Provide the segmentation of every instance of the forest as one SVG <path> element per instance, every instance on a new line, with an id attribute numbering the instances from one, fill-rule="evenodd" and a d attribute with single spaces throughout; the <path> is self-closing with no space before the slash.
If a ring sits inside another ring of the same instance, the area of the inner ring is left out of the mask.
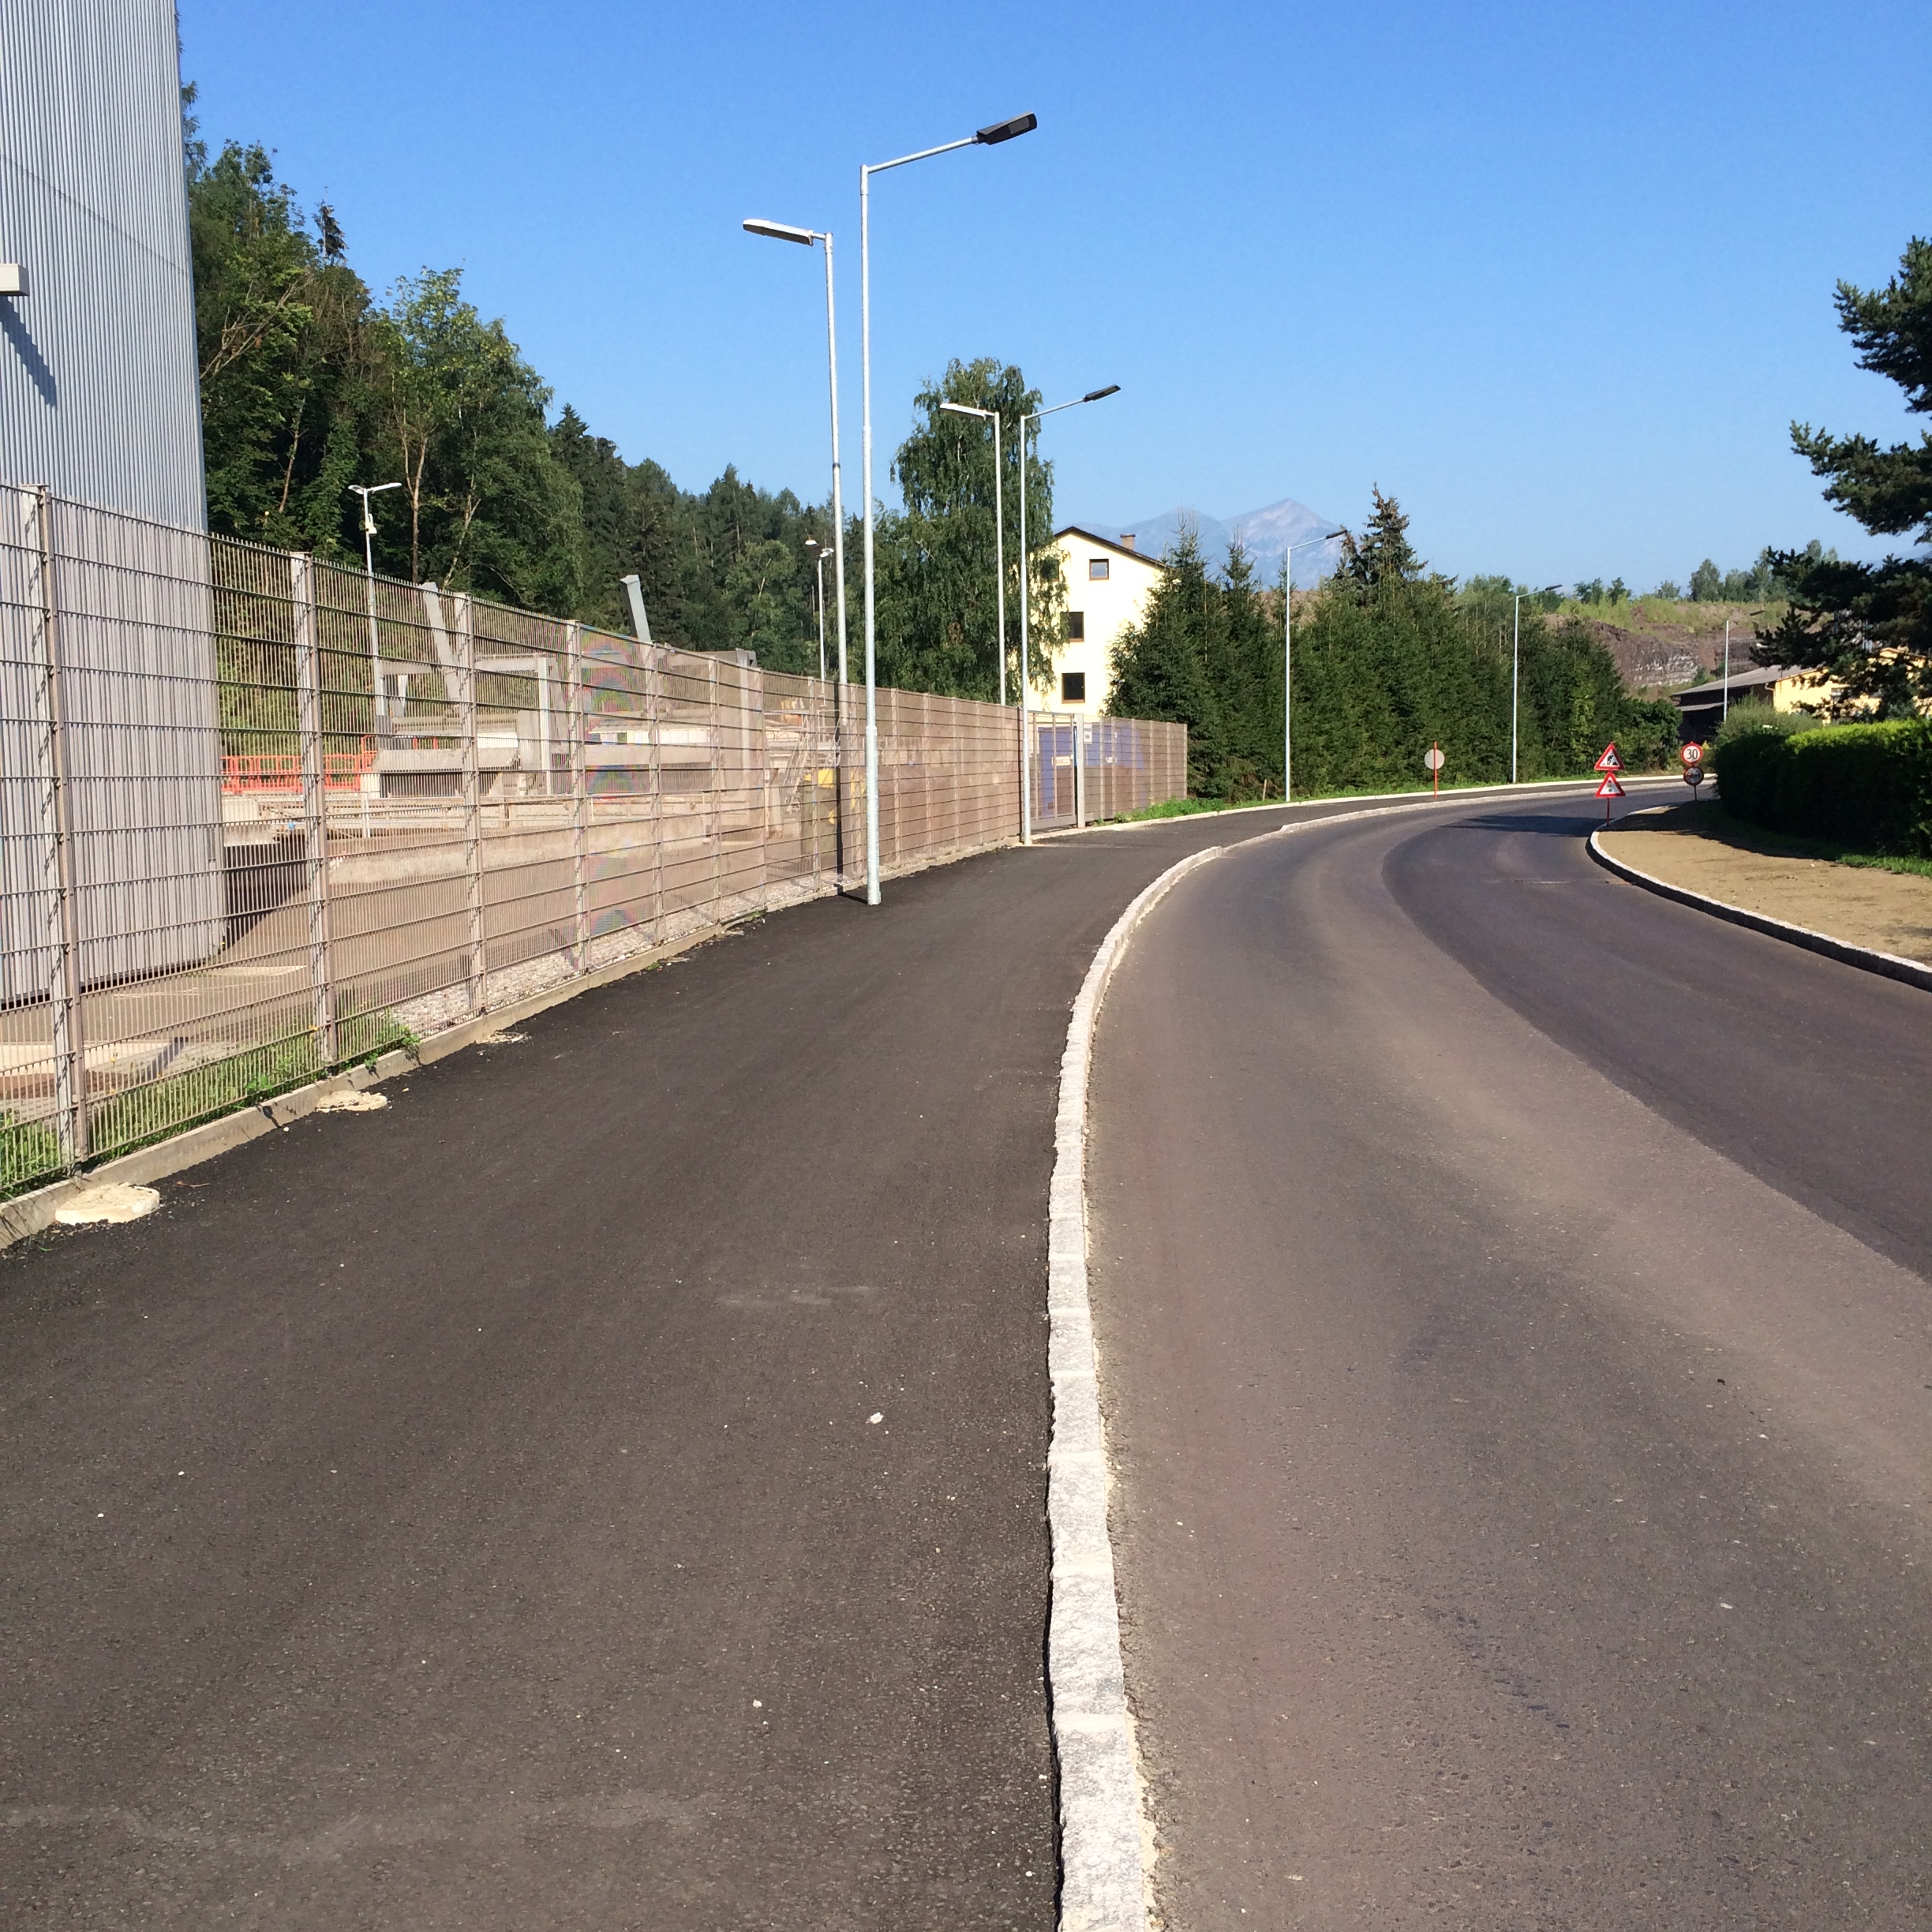
<path id="1" fill-rule="evenodd" d="M 183 114 L 210 530 L 351 563 L 362 560 L 361 515 L 354 483 L 401 483 L 376 500 L 376 570 L 629 631 L 623 577 L 636 572 L 657 640 L 702 651 L 748 650 L 772 670 L 818 670 L 814 543 L 831 544 L 831 506 L 760 489 L 731 467 L 701 492 L 681 489 L 655 461 L 629 462 L 548 388 L 498 320 L 484 320 L 452 268 L 425 268 L 376 296 L 350 263 L 350 244 L 333 207 L 304 209 L 264 147 L 231 141 L 213 154 Z M 991 505 L 991 453 L 975 470 L 956 417 L 936 417 L 937 389 L 898 463 L 909 507 L 879 522 L 880 676 L 968 695 L 992 695 L 997 677 L 991 620 L 968 646 L 959 611 L 942 613 L 941 583 L 953 583 L 976 532 L 938 527 L 964 485 L 982 481 Z M 1034 409 L 1017 372 L 987 361 L 947 372 L 947 395 Z M 1051 469 L 1029 477 L 1035 528 L 1052 530 Z M 860 642 L 856 516 L 846 557 L 853 649 Z M 991 584 L 991 524 L 987 514 L 984 581 Z"/>
<path id="2" fill-rule="evenodd" d="M 1475 578 L 1462 584 L 1432 572 L 1413 550 L 1399 504 L 1378 490 L 1361 533 L 1345 537 L 1340 569 L 1316 590 L 1294 593 L 1293 669 L 1295 795 L 1398 789 L 1424 781 L 1423 756 L 1433 743 L 1445 751 L 1447 782 L 1503 781 L 1510 777 L 1513 599 L 1518 589 L 1503 578 Z M 1284 767 L 1282 582 L 1264 589 L 1238 546 L 1216 572 L 1191 540 L 1183 540 L 1141 621 L 1116 644 L 1110 706 L 1118 714 L 1181 720 L 1189 724 L 1189 792 L 1239 802 L 1282 795 Z M 1625 691 L 1614 660 L 1582 622 L 1551 619 L 1526 592 L 1521 613 L 1518 771 L 1525 781 L 1582 773 L 1612 739 L 1631 769 L 1662 769 L 1676 749 L 1678 712 L 1668 701 L 1637 699 Z"/>
<path id="3" fill-rule="evenodd" d="M 623 576 L 638 575 L 655 638 L 697 650 L 749 650 L 767 669 L 806 673 L 818 666 L 815 547 L 832 541 L 830 505 L 762 489 L 728 467 L 703 491 L 681 489 L 657 462 L 627 459 L 545 383 L 504 328 L 466 298 L 458 270 L 425 268 L 376 294 L 350 264 L 349 241 L 332 207 L 305 209 L 264 147 L 229 141 L 214 154 L 184 114 L 210 524 L 219 533 L 358 563 L 363 546 L 356 483 L 397 482 L 379 501 L 374 560 L 381 571 L 627 631 Z M 1340 573 L 1316 593 L 1296 593 L 1297 790 L 1360 789 L 1413 781 L 1428 743 L 1440 741 L 1462 779 L 1507 776 L 1509 584 L 1432 575 L 1410 549 L 1398 507 L 1382 496 Z M 878 653 L 882 682 L 983 700 L 1018 679 L 1020 424 L 1041 400 L 1017 367 L 987 358 L 954 361 L 915 397 L 912 426 L 890 466 L 903 507 L 877 515 Z M 1184 544 L 1141 627 L 1121 642 L 1114 710 L 1191 725 L 1191 788 L 1214 796 L 1252 797 L 1282 784 L 1280 595 L 1237 550 L 1222 564 Z M 1613 663 L 1583 627 L 1552 620 L 1544 593 L 1523 608 L 1521 770 L 1526 777 L 1581 769 L 1612 735 L 1639 763 L 1661 758 L 1669 734 L 1662 713 L 1624 695 Z M 1032 679 L 1046 689 L 1066 602 L 1054 546 L 1053 467 L 1035 457 L 1025 465 Z M 863 634 L 859 516 L 851 513 L 846 545 L 848 634 L 856 676 Z M 1006 518 L 1005 635 L 999 637 L 994 562 L 996 496 Z M 944 409 L 949 402 L 998 414 L 999 471 L 989 422 Z M 827 581 L 829 644 L 836 653 L 837 585 Z"/>

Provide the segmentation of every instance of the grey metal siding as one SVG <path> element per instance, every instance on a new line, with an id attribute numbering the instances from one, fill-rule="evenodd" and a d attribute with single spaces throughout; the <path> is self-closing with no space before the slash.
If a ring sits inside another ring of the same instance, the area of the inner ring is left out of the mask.
<path id="1" fill-rule="evenodd" d="M 66 700 L 72 859 L 80 975 L 89 984 L 156 972 L 208 957 L 220 943 L 223 900 L 215 669 L 190 255 L 181 137 L 178 55 L 173 0 L 0 0 L 0 259 L 24 265 L 28 292 L 0 299 L 0 1002 L 49 998 L 53 972 L 53 795 L 48 758 L 47 633 L 39 545 L 51 536 Z M 35 485 L 51 486 L 51 530 L 39 522 Z"/>
<path id="2" fill-rule="evenodd" d="M 193 291 L 181 140 L 178 58 L 173 0 L 0 0 L 0 259 L 25 264 L 30 292 L 0 298 L 0 477 L 48 484 L 60 495 L 184 526 L 206 527 Z"/>

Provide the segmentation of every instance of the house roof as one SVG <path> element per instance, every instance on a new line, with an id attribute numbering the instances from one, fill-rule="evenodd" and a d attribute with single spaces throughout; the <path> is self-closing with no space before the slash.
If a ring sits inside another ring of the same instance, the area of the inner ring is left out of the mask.
<path id="1" fill-rule="evenodd" d="M 1792 667 L 1777 666 L 1766 668 L 1754 668 L 1732 674 L 1728 681 L 1728 691 L 1735 696 L 1739 691 L 1756 691 L 1792 679 L 1807 677 L 1814 675 Z M 1668 695 L 1682 709 L 1690 710 L 1722 705 L 1728 683 L 1720 676 Z"/>
<path id="2" fill-rule="evenodd" d="M 1150 556 L 1082 526 L 1069 524 L 1054 532 L 1056 542 L 1070 535 L 1076 535 L 1114 554 L 1126 557 L 1158 571 L 1163 571 L 1167 567 L 1164 560 Z"/>

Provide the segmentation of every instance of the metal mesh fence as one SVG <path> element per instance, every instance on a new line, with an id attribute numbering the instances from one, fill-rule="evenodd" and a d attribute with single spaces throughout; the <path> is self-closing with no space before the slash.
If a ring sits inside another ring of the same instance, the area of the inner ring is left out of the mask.
<path id="1" fill-rule="evenodd" d="M 111 1154 L 719 923 L 856 884 L 863 878 L 863 694 L 718 654 L 683 653 L 265 548 L 154 524 L 16 486 L 0 486 L 0 1193 Z M 1020 719 L 1013 709 L 886 689 L 879 691 L 881 865 L 893 872 L 1017 838 Z M 1185 791 L 1185 728 L 1035 714 L 1030 731 L 1035 824 L 1043 829 L 1112 815 Z"/>
<path id="2" fill-rule="evenodd" d="M 1185 796 L 1187 755 L 1185 725 L 1110 717 L 1088 720 L 1067 714 L 1031 714 L 1032 740 L 1030 761 L 1032 823 L 1036 830 L 1057 829 L 1096 822 Z"/>

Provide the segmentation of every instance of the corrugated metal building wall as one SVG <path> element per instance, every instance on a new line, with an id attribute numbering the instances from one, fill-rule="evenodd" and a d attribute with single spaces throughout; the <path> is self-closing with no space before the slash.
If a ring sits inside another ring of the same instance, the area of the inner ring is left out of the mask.
<path id="1" fill-rule="evenodd" d="M 191 270 L 186 217 L 175 20 L 173 0 L 0 0 L 0 260 L 24 264 L 29 293 L 0 298 L 0 475 L 51 485 L 57 494 L 183 526 L 206 525 Z"/>
<path id="2" fill-rule="evenodd" d="M 58 968 L 55 877 L 66 862 L 80 976 L 92 983 L 179 966 L 218 945 L 225 904 L 219 784 L 220 754 L 193 287 L 182 142 L 178 56 L 174 0 L 0 0 L 0 260 L 24 268 L 26 293 L 0 295 L 0 478 L 13 485 L 50 485 L 56 499 L 43 513 L 31 491 L 0 489 L 0 1002 L 50 998 Z M 167 598 L 165 618 L 124 590 L 99 595 L 86 504 L 152 519 L 154 595 Z M 119 883 L 145 871 L 167 881 L 166 908 L 131 903 Z M 71 729 L 64 773 L 51 757 L 51 709 L 63 710 Z"/>

